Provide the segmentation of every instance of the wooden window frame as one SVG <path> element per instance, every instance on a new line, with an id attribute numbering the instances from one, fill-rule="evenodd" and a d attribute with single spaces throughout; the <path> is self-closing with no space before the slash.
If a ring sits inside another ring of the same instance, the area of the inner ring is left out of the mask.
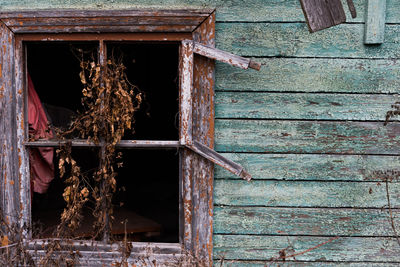
<path id="1" fill-rule="evenodd" d="M 181 41 L 180 52 L 180 128 L 179 141 L 144 141 L 122 142 L 117 146 L 135 148 L 180 148 L 180 242 L 175 244 L 159 243 L 133 243 L 132 255 L 140 256 L 146 248 L 152 248 L 152 257 L 159 263 L 178 258 L 187 252 L 212 266 L 213 180 L 214 169 L 213 162 L 246 179 L 251 179 L 250 175 L 240 166 L 221 156 L 213 150 L 214 142 L 214 60 L 219 60 L 245 69 L 250 68 L 259 69 L 260 65 L 248 59 L 243 58 L 215 49 L 215 10 L 126 10 L 120 11 L 78 11 L 74 10 L 54 11 L 49 10 L 9 12 L 0 13 L 0 41 L 2 48 L 0 55 L 0 110 L 7 116 L 0 116 L 0 134 L 5 136 L 0 143 L 3 147 L 3 153 L 0 159 L 0 180 L 4 185 L 4 190 L 0 190 L 0 207 L 9 223 L 18 224 L 22 227 L 29 226 L 31 218 L 30 203 L 30 190 L 28 158 L 26 147 L 39 146 L 59 146 L 60 142 L 39 141 L 26 143 L 25 134 L 27 127 L 26 114 L 26 79 L 24 45 L 24 41 L 99 41 L 100 50 L 104 49 L 104 41 Z M 75 244 L 78 250 L 89 256 L 84 258 L 92 265 L 118 260 L 121 255 L 114 243 L 109 245 L 91 241 L 80 241 Z M 29 232 L 25 232 L 25 237 L 31 249 L 44 254 L 43 246 L 35 241 L 29 241 Z M 94 146 L 82 141 L 73 141 L 72 146 Z M 99 259 L 94 248 L 106 251 Z"/>

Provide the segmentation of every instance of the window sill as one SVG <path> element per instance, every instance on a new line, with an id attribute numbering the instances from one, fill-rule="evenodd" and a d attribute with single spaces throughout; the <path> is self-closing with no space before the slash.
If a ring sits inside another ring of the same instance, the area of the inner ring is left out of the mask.
<path id="1" fill-rule="evenodd" d="M 60 240 L 60 247 L 65 246 L 65 250 L 62 250 L 52 253 L 52 259 L 56 259 L 60 256 L 65 255 L 67 259 L 73 259 L 76 252 L 76 259 L 79 266 L 115 266 L 112 264 L 119 262 L 125 258 L 127 263 L 131 264 L 150 265 L 164 266 L 169 265 L 173 266 L 181 260 L 184 255 L 182 252 L 182 245 L 178 243 L 158 243 L 136 242 L 128 242 L 126 247 L 123 242 L 115 242 L 111 244 L 106 244 L 99 241 L 90 241 Z M 56 239 L 35 239 L 27 242 L 28 253 L 30 254 L 35 262 L 43 258 L 46 254 L 48 245 L 50 240 L 58 240 Z M 129 254 L 124 256 L 126 252 Z"/>

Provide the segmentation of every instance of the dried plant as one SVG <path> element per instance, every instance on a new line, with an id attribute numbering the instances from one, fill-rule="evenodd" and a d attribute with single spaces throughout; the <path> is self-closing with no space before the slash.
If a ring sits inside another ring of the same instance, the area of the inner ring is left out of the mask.
<path id="1" fill-rule="evenodd" d="M 0 266 L 15 266 L 18 262 L 18 266 L 33 266 L 34 264 L 33 260 L 26 247 L 21 237 L 27 230 L 26 227 L 21 227 L 17 224 L 11 224 L 6 221 L 2 216 L 2 212 L 0 209 Z"/>
<path id="2" fill-rule="evenodd" d="M 396 102 L 392 105 L 391 106 L 392 110 L 387 111 L 384 125 L 386 126 L 390 120 L 392 118 L 400 115 L 400 102 Z"/>
<path id="3" fill-rule="evenodd" d="M 142 102 L 142 94 L 139 89 L 128 81 L 123 63 L 109 60 L 103 65 L 90 61 L 81 60 L 80 65 L 81 69 L 80 76 L 83 87 L 81 100 L 84 111 L 78 114 L 67 130 L 63 131 L 55 129 L 58 138 L 67 140 L 78 137 L 94 143 L 100 147 L 98 168 L 91 177 L 87 177 L 81 172 L 81 168 L 72 156 L 71 142 L 57 149 L 60 177 L 65 179 L 66 186 L 63 193 L 63 197 L 66 203 L 66 207 L 61 216 L 61 222 L 58 226 L 55 235 L 57 239 L 52 240 L 47 247 L 46 256 L 41 259 L 41 265 L 62 265 L 75 260 L 79 254 L 70 246 L 71 253 L 67 256 L 63 256 L 55 260 L 54 252 L 69 249 L 61 246 L 59 240 L 73 238 L 82 218 L 82 209 L 91 196 L 95 205 L 93 214 L 96 219 L 94 226 L 94 234 L 93 239 L 107 240 L 112 220 L 112 197 L 116 189 L 116 171 L 114 170 L 115 160 L 121 157 L 121 153 L 116 153 L 116 145 L 123 137 L 127 130 L 133 130 L 134 114 L 139 108 Z"/>
<path id="4" fill-rule="evenodd" d="M 94 217 L 98 219 L 95 224 L 95 237 L 106 233 L 111 226 L 111 222 L 108 218 L 112 215 L 112 207 L 111 202 L 113 194 L 116 190 L 116 173 L 114 166 L 116 155 L 116 145 L 122 138 L 127 130 L 131 130 L 134 122 L 134 112 L 139 109 L 142 99 L 142 94 L 137 87 L 128 82 L 123 63 L 108 60 L 104 66 L 94 62 L 81 61 L 80 79 L 84 87 L 82 91 L 82 104 L 85 111 L 79 114 L 68 130 L 59 133 L 60 138 L 69 138 L 77 135 L 89 142 L 93 142 L 101 147 L 99 157 L 100 161 L 98 170 L 94 172 L 93 179 L 95 186 L 91 188 L 85 185 L 79 166 L 71 156 L 71 148 L 67 146 L 58 150 L 60 175 L 66 177 L 67 186 L 64 191 L 63 196 L 67 204 L 61 218 L 61 223 L 58 229 L 58 236 L 66 225 L 73 231 L 79 226 L 80 212 L 90 193 L 95 201 Z M 66 175 L 66 168 L 70 170 Z"/>

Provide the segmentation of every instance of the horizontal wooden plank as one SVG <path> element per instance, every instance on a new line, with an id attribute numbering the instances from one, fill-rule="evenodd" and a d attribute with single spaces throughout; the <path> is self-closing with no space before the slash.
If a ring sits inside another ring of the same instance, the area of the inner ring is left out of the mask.
<path id="1" fill-rule="evenodd" d="M 220 0 L 209 0 L 208 3 L 213 4 L 217 10 L 217 21 L 265 21 L 290 22 L 305 21 L 305 19 L 298 0 L 246 0 L 247 1 L 237 0 L 228 1 Z M 354 0 L 354 3 L 358 16 L 353 20 L 344 0 L 343 2 L 345 9 L 346 17 L 348 22 L 364 22 L 364 16 L 366 0 Z M 399 21 L 398 11 L 400 10 L 400 3 L 396 0 L 387 0 L 387 22 L 394 23 L 398 23 Z M 200 1 L 191 1 L 195 3 Z"/>
<path id="2" fill-rule="evenodd" d="M 249 91 L 300 92 L 332 92 L 355 93 L 400 93 L 400 79 L 397 78 L 400 71 L 400 63 L 396 60 L 341 59 L 311 58 L 257 58 L 257 61 L 261 62 L 263 66 L 259 72 L 251 71 L 246 71 L 224 64 L 216 62 L 216 91 Z"/>
<path id="3" fill-rule="evenodd" d="M 204 17 L 182 16 L 178 17 L 172 16 L 157 17 L 140 16 L 126 17 L 123 16 L 119 17 L 103 17 L 87 17 L 71 18 L 67 17 L 61 19 L 56 17 L 47 18 L 49 17 L 16 18 L 6 18 L 1 20 L 12 29 L 18 26 L 23 26 L 27 27 L 32 26 L 72 26 L 87 25 L 108 26 L 123 25 L 127 26 L 138 25 L 189 25 L 198 26 L 204 19 Z"/>
<path id="4" fill-rule="evenodd" d="M 307 26 L 303 23 L 220 23 L 216 25 L 216 38 L 217 48 L 243 56 L 268 56 L 291 57 L 332 57 L 336 58 L 340 57 L 351 58 L 396 58 L 400 57 L 400 25 L 386 25 L 385 36 L 385 42 L 380 46 L 365 46 L 363 42 L 364 32 L 364 24 L 344 24 L 311 34 L 308 31 Z"/>
<path id="5" fill-rule="evenodd" d="M 147 9 L 145 10 L 113 10 L 109 11 L 91 10 L 60 10 L 30 11 L 4 12 L 0 13 L 0 17 L 5 24 L 15 33 L 54 33 L 77 32 L 170 32 L 191 32 L 203 21 L 209 16 L 212 10 L 153 10 Z"/>
<path id="6" fill-rule="evenodd" d="M 332 267 L 330 266 L 339 267 L 337 266 L 344 267 L 397 267 L 400 265 L 397 263 L 392 263 L 384 262 L 386 263 L 370 262 L 339 262 L 341 263 L 319 261 L 313 262 L 304 262 L 296 260 L 286 260 L 285 262 L 281 261 L 274 262 L 270 260 L 260 261 L 229 260 L 221 259 L 224 256 L 218 256 L 214 261 L 214 266 L 220 266 L 222 261 L 222 266 L 237 267 L 264 267 L 268 266 L 273 267 L 291 267 L 295 266 L 300 267 Z"/>
<path id="7" fill-rule="evenodd" d="M 323 243 L 329 242 L 317 248 L 295 257 L 297 261 L 331 261 L 360 262 L 364 261 L 373 262 L 400 262 L 400 247 L 394 238 L 374 238 L 370 237 L 366 238 L 342 237 L 335 240 L 325 237 L 308 237 L 260 236 L 220 235 L 214 235 L 214 258 L 217 259 L 222 256 L 226 259 L 261 260 L 269 260 L 272 258 L 279 258 L 279 251 L 283 249 L 287 248 L 287 255 L 303 252 Z M 294 247 L 291 251 L 289 247 Z"/>
<path id="8" fill-rule="evenodd" d="M 164 0 L 162 3 L 157 0 L 144 0 L 133 3 L 129 1 L 118 0 L 111 3 L 103 1 L 82 0 L 75 3 L 72 7 L 70 2 L 62 1 L 48 1 L 42 0 L 18 1 L 18 5 L 13 1 L 1 0 L 0 5 L 3 10 L 27 9 L 70 8 L 83 9 L 81 8 L 94 9 L 104 8 L 111 9 L 142 8 L 178 8 L 180 9 L 193 8 L 201 9 L 205 7 L 213 8 L 217 8 L 216 17 L 217 21 L 265 21 L 292 22 L 305 21 L 299 2 L 296 0 L 245 0 L 232 0 L 228 1 L 224 0 Z M 387 0 L 387 22 L 392 23 L 396 23 L 400 22 L 398 11 L 400 8 L 400 3 L 396 0 Z M 358 14 L 357 19 L 352 19 L 346 7 L 345 9 L 347 21 L 354 22 L 363 22 L 365 10 L 366 0 L 353 0 Z"/>
<path id="9" fill-rule="evenodd" d="M 390 223 L 388 211 L 379 209 L 327 209 L 305 208 L 276 208 L 254 207 L 214 207 L 214 234 L 248 234 L 271 235 L 304 235 L 327 236 L 390 236 L 395 237 Z M 400 215 L 400 210 L 394 210 L 393 213 L 396 218 Z"/>
<path id="10" fill-rule="evenodd" d="M 284 22 L 293 21 L 291 22 L 306 21 L 300 5 L 300 1 L 294 0 L 252 0 L 240 1 L 242 0 L 225 1 L 221 0 L 217 1 L 208 1 L 210 2 L 214 2 L 217 10 L 217 21 L 269 21 Z M 349 21 L 362 21 L 362 18 L 352 20 L 349 12 L 345 9 L 348 22 Z M 356 8 L 362 8 L 361 2 Z"/>
<path id="11" fill-rule="evenodd" d="M 385 117 L 386 113 L 394 103 L 400 101 L 400 95 L 366 95 L 344 94 L 320 94 L 298 93 L 271 93 L 227 92 L 218 92 L 215 99 L 216 107 L 216 118 L 242 118 L 265 119 L 286 119 L 329 120 L 351 120 L 374 121 L 385 121 Z"/>
<path id="12" fill-rule="evenodd" d="M 220 152 L 258 152 L 281 153 L 338 153 L 361 154 L 400 154 L 400 123 L 394 122 L 384 126 L 382 122 L 346 122 L 324 121 L 300 121 L 258 120 L 221 120 L 216 120 L 215 126 L 216 128 L 216 144 L 215 149 Z"/>
<path id="13" fill-rule="evenodd" d="M 361 155 L 335 155 L 313 154 L 273 154 L 223 153 L 222 155 L 238 163 L 251 173 L 253 179 L 301 180 L 341 181 L 381 181 L 391 176 L 398 176 L 400 173 L 400 163 L 399 165 L 400 156 L 383 156 Z M 234 179 L 241 179 L 217 166 L 215 169 L 215 179 L 229 178 Z M 393 181 L 398 183 L 398 180 Z"/>
<path id="14" fill-rule="evenodd" d="M 91 240 L 92 241 L 85 241 L 63 240 L 59 243 L 64 250 L 54 252 L 51 256 L 57 259 L 62 255 L 65 255 L 63 259 L 71 259 L 75 258 L 71 254 L 71 250 L 78 251 L 80 256 L 77 259 L 76 266 L 94 267 L 101 266 L 114 266 L 121 262 L 122 256 L 121 252 L 122 244 L 118 242 L 107 244 Z M 155 243 L 133 242 L 129 242 L 131 249 L 130 254 L 126 259 L 130 266 L 141 265 L 150 266 L 154 264 L 154 262 L 162 266 L 176 263 L 183 257 L 181 244 L 177 243 Z M 39 263 L 42 258 L 46 255 L 46 249 L 48 246 L 48 240 L 41 239 L 41 240 L 36 239 L 27 244 L 27 251 L 36 263 Z"/>
<path id="15" fill-rule="evenodd" d="M 81 252 L 102 252 L 100 251 L 109 252 L 120 252 L 121 246 L 120 242 L 114 242 L 110 244 L 92 240 L 82 240 L 60 239 L 54 239 L 35 239 L 27 243 L 27 249 L 34 251 L 45 250 L 48 246 L 51 240 L 56 241 L 58 240 L 62 247 L 70 247 Z M 131 252 L 136 254 L 143 253 L 147 249 L 152 250 L 153 254 L 157 255 L 168 254 L 180 254 L 182 251 L 182 246 L 178 243 L 158 243 L 130 242 L 131 248 Z"/>
<path id="16" fill-rule="evenodd" d="M 264 181 L 256 180 L 248 182 L 239 180 L 216 180 L 214 190 L 214 203 L 218 205 L 237 206 L 257 206 L 280 207 L 327 207 L 336 208 L 340 207 L 363 208 L 382 208 L 387 204 L 385 184 L 373 182 L 323 182 L 301 181 Z M 398 208 L 400 207 L 400 183 L 390 183 L 389 188 L 391 198 L 392 206 Z"/>
<path id="17" fill-rule="evenodd" d="M 97 17 L 147 17 L 185 17 L 190 16 L 207 18 L 213 10 L 205 8 L 201 9 L 174 9 L 170 7 L 167 9 L 161 9 L 155 10 L 150 8 L 144 9 L 145 8 L 137 9 L 122 9 L 118 10 L 112 9 L 108 10 L 90 9 L 89 8 L 83 9 L 77 9 L 70 5 L 68 5 L 69 9 L 58 10 L 53 6 L 48 9 L 28 8 L 24 10 L 20 4 L 20 8 L 16 10 L 5 11 L 4 8 L 0 13 L 0 18 L 14 19 L 21 18 L 21 19 L 34 17 L 39 18 L 65 18 L 78 17 L 82 18 Z M 32 3 L 33 6 L 36 3 Z"/>
<path id="18" fill-rule="evenodd" d="M 54 26 L 51 25 L 47 26 L 16 26 L 12 27 L 13 33 L 79 33 L 83 32 L 88 33 L 96 33 L 100 32 L 109 33 L 121 33 L 154 32 L 189 32 L 193 31 L 197 27 L 189 25 L 147 25 L 115 26 L 58 26 Z"/>

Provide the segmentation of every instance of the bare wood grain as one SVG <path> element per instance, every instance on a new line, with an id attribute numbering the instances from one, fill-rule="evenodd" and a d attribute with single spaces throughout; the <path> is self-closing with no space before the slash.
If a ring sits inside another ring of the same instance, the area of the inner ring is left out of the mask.
<path id="1" fill-rule="evenodd" d="M 206 46 L 199 43 L 194 42 L 194 52 L 200 55 L 216 60 L 244 69 L 252 68 L 256 70 L 260 70 L 261 66 L 261 64 L 251 60 L 252 59 L 245 58 L 232 54 L 228 52 L 211 47 Z"/>
<path id="2" fill-rule="evenodd" d="M 14 74 L 15 60 L 14 35 L 4 24 L 0 22 L 0 44 L 2 48 L 0 55 L 0 144 L 0 175 L 1 193 L 0 208 L 6 221 L 10 225 L 15 223 L 19 223 L 19 186 L 18 172 L 17 143 L 17 130 L 15 108 L 15 79 Z"/>
<path id="3" fill-rule="evenodd" d="M 213 11 L 207 10 L 156 10 L 119 10 L 106 11 L 84 10 L 79 11 L 69 10 L 45 10 L 41 11 L 30 11 L 8 12 L 0 13 L 0 17 L 7 26 L 15 33 L 52 33 L 75 32 L 191 32 Z"/>
<path id="4" fill-rule="evenodd" d="M 320 30 L 342 23 L 346 21 L 346 18 L 342 4 L 340 0 L 323 1 L 315 0 L 300 0 L 300 1 L 310 32 L 314 32 Z"/>
<path id="5" fill-rule="evenodd" d="M 214 164 L 193 152 L 192 153 L 192 174 L 194 178 L 193 183 L 193 219 L 192 223 L 193 235 L 193 251 L 195 256 L 203 260 L 212 267 L 213 244 L 213 182 Z M 193 139 L 211 148 L 214 147 L 214 61 L 203 57 L 195 56 L 193 92 Z M 215 13 L 212 13 L 196 30 L 193 34 L 193 41 L 212 47 L 215 47 Z"/>

